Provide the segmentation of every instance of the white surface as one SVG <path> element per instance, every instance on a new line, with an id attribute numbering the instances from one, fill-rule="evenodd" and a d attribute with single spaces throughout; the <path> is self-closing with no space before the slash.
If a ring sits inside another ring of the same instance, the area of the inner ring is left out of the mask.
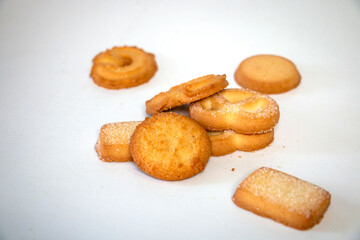
<path id="1" fill-rule="evenodd" d="M 206 1 L 202 2 L 182 1 L 172 3 L 159 1 L 26 1 L 0 1 L 0 4 L 0 220 L 0 239 L 291 239 L 360 239 L 360 164 L 359 160 L 360 80 L 360 1 Z M 295 62 L 302 75 L 302 82 L 295 90 L 273 97 L 280 106 L 281 116 L 275 132 L 275 141 L 266 149 L 252 153 L 236 152 L 230 155 L 211 159 L 204 172 L 190 179 L 178 182 L 168 182 L 157 180 L 139 171 L 134 163 L 104 163 L 99 161 L 93 148 L 102 124 L 112 122 L 134 120 L 146 118 L 144 102 L 160 91 L 164 91 L 172 86 L 206 74 L 227 74 L 230 87 L 238 87 L 234 81 L 233 74 L 240 60 L 258 53 L 270 53 L 284 56 Z M 330 207 L 321 223 L 309 231 L 298 231 L 237 208 L 230 199 L 237 186 L 248 174 L 262 166 L 269 166 L 321 186 L 331 193 L 332 201 Z M 92 59 L 97 53 L 117 45 L 135 45 L 155 54 L 160 69 L 148 84 L 127 90 L 111 91 L 96 86 L 89 77 Z"/>

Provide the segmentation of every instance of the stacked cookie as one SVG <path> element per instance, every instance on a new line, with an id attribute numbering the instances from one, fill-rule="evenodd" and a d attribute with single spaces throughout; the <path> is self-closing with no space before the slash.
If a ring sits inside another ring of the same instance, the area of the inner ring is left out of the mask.
<path id="1" fill-rule="evenodd" d="M 252 151 L 266 147 L 273 141 L 274 135 L 273 129 L 279 119 L 279 108 L 276 102 L 268 96 L 248 90 L 234 89 L 225 89 L 228 85 L 225 75 L 207 75 L 173 87 L 166 92 L 162 92 L 146 102 L 146 112 L 154 115 L 141 122 L 127 122 L 106 124 L 102 127 L 98 141 L 95 148 L 100 159 L 104 161 L 129 161 L 133 159 L 140 169 L 154 177 L 165 180 L 179 180 L 191 177 L 204 170 L 210 156 L 221 156 L 232 152 L 238 149 L 244 151 Z M 191 102 L 189 110 L 190 118 L 175 113 L 163 111 Z"/>
<path id="2" fill-rule="evenodd" d="M 218 156 L 225 155 L 234 152 L 235 150 L 248 151 L 254 151 L 266 147 L 273 141 L 274 135 L 274 127 L 278 122 L 280 114 L 278 104 L 270 97 L 253 91 L 240 89 L 227 89 L 221 91 L 214 95 L 191 104 L 189 110 L 190 116 L 201 124 L 204 128 L 208 130 L 212 143 L 212 156 Z"/>

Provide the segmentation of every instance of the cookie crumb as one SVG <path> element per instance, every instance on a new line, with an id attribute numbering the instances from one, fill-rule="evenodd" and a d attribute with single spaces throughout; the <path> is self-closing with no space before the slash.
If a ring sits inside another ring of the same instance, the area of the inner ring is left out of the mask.
<path id="1" fill-rule="evenodd" d="M 238 158 L 242 158 L 242 156 L 238 156 Z"/>

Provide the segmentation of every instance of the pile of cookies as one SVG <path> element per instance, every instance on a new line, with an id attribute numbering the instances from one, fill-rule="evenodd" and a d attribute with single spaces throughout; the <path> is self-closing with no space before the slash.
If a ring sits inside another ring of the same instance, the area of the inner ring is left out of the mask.
<path id="1" fill-rule="evenodd" d="M 153 115 L 142 121 L 111 123 L 102 126 L 95 148 L 100 159 L 109 162 L 113 161 L 122 162 L 133 160 L 141 170 L 158 179 L 173 181 L 189 178 L 203 171 L 211 156 L 222 156 L 238 150 L 245 151 L 254 151 L 268 146 L 274 140 L 274 128 L 280 117 L 279 107 L 275 100 L 263 93 L 281 93 L 296 87 L 300 82 L 301 77 L 294 64 L 285 58 L 272 55 L 257 55 L 244 60 L 235 71 L 235 82 L 247 89 L 225 89 L 228 85 L 225 75 L 206 75 L 178 85 L 158 94 L 146 102 L 146 112 Z M 330 194 L 322 188 L 276 170 L 268 168 L 260 168 L 247 177 L 236 189 L 233 200 L 237 206 L 297 229 L 307 229 L 320 222 L 330 203 Z M 94 82 L 100 86 L 111 89 L 125 88 L 139 85 L 150 80 L 157 70 L 154 55 L 133 47 L 117 47 L 95 56 L 91 75 Z M 190 103 L 188 117 L 167 110 Z"/>
<path id="2" fill-rule="evenodd" d="M 205 129 L 209 131 L 209 135 L 212 141 L 212 156 L 218 156 L 225 155 L 234 152 L 235 150 L 248 151 L 254 151 L 265 147 L 271 143 L 274 137 L 274 126 L 278 123 L 280 114 L 278 104 L 271 97 L 253 91 L 241 89 L 225 89 L 211 96 L 191 104 L 189 110 L 190 117 L 199 122 Z"/>
<path id="3" fill-rule="evenodd" d="M 266 147 L 272 142 L 274 135 L 274 127 L 279 119 L 279 108 L 276 102 L 268 96 L 250 90 L 236 89 L 225 89 L 228 85 L 225 75 L 207 75 L 173 87 L 166 92 L 162 92 L 146 102 L 146 112 L 155 115 L 140 122 L 128 122 L 107 124 L 103 126 L 96 147 L 99 158 L 105 161 L 128 161 L 133 159 L 140 169 L 154 177 L 165 180 L 181 180 L 195 175 L 204 169 L 211 155 L 216 156 L 226 155 L 236 150 L 251 151 Z M 189 110 L 190 118 L 171 112 L 162 112 L 187 103 L 191 103 Z"/>

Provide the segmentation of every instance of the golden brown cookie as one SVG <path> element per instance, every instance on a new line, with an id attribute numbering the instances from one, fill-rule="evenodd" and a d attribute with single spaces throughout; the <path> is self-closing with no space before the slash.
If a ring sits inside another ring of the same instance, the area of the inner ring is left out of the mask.
<path id="1" fill-rule="evenodd" d="M 122 122 L 105 124 L 101 128 L 98 140 L 95 146 L 95 149 L 98 155 L 99 159 L 106 162 L 123 162 L 132 160 L 131 154 L 129 146 L 131 136 L 135 130 L 136 126 L 142 122 L 140 121 L 133 121 L 131 122 Z"/>
<path id="2" fill-rule="evenodd" d="M 204 170 L 205 167 L 211 154 L 211 143 L 207 132 L 195 121 L 185 116 L 170 112 L 156 114 L 145 119 L 136 129 L 131 138 L 130 145 L 131 152 L 134 160 L 140 169 L 152 176 L 159 179 L 173 181 L 189 178 Z"/>
<path id="3" fill-rule="evenodd" d="M 107 89 L 117 89 L 134 87 L 149 81 L 153 77 L 157 70 L 157 66 L 154 55 L 136 47 L 128 47 L 115 47 L 100 53 L 93 59 L 93 65 L 90 76 L 91 76 L 96 84 Z"/>
<path id="4" fill-rule="evenodd" d="M 331 195 L 323 189 L 317 186 L 287 174 L 270 168 L 262 167 L 251 174 L 238 186 L 232 199 L 236 205 L 242 208 L 264 217 L 270 218 L 274 220 L 290 227 L 302 230 L 308 229 L 320 222 L 330 204 Z"/>
<path id="5" fill-rule="evenodd" d="M 280 93 L 288 91 L 298 86 L 300 82 L 301 77 L 294 63 L 287 59 L 279 56 L 271 55 L 257 55 L 248 58 L 241 62 L 237 69 L 235 73 L 235 79 L 238 84 L 243 87 L 256 91 L 269 94 L 276 93 Z"/>
<path id="6" fill-rule="evenodd" d="M 146 102 L 146 113 L 152 114 L 167 110 L 177 106 L 196 101 L 211 95 L 225 88 L 229 84 L 226 80 L 226 75 L 207 75 L 202 77 L 194 79 L 188 82 L 173 87 L 166 92 L 162 92 Z"/>
<path id="7" fill-rule="evenodd" d="M 274 138 L 274 130 L 271 130 L 265 133 L 261 134 L 241 134 L 236 132 L 232 130 L 226 130 L 221 132 L 208 132 L 211 141 L 212 147 L 212 156 L 221 156 L 229 154 L 237 150 L 250 152 L 264 148 L 272 142 Z"/>
<path id="8" fill-rule="evenodd" d="M 190 117 L 196 120 L 209 131 L 221 131 L 230 129 L 243 134 L 247 134 L 264 133 L 271 130 L 278 122 L 280 114 L 278 104 L 270 97 L 253 91 L 240 89 L 225 89 L 211 96 L 191 104 L 189 109 Z"/>

